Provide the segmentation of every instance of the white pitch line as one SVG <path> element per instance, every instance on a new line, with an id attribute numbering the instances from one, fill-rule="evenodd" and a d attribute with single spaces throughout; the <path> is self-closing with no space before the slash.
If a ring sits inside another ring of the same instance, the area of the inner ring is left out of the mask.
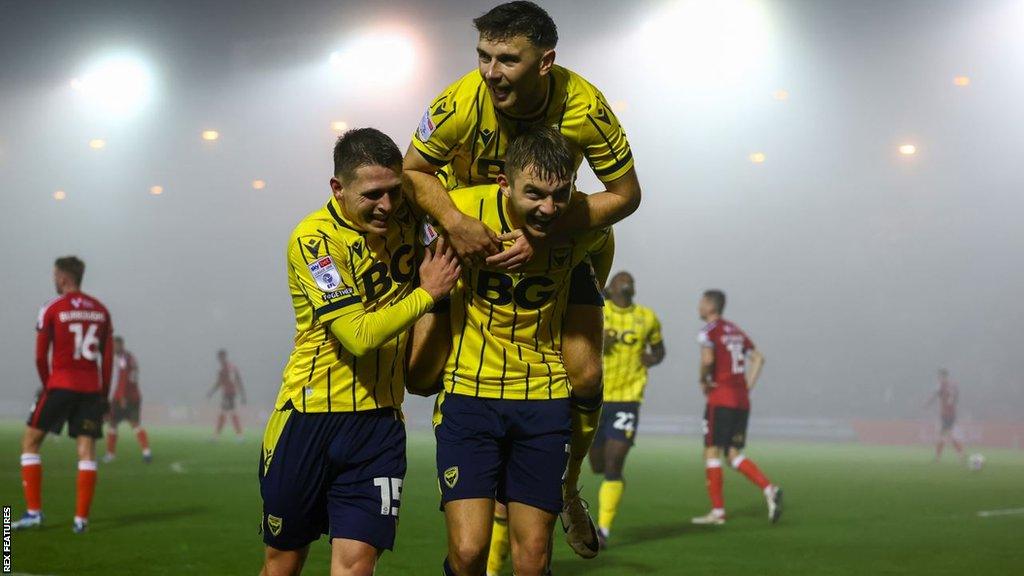
<path id="1" fill-rule="evenodd" d="M 984 517 L 982 518 L 1001 516 L 1024 514 L 1024 508 L 1016 508 L 1014 509 L 1008 509 L 984 511 L 979 511 L 977 514 L 978 517 Z"/>

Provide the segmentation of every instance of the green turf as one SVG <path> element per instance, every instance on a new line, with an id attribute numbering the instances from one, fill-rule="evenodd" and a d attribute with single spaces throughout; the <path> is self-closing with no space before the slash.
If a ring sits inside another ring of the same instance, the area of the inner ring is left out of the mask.
<path id="1" fill-rule="evenodd" d="M 554 561 L 554 574 L 760 575 L 989 574 L 1019 573 L 1024 562 L 1024 514 L 980 519 L 978 511 L 1024 507 L 1024 453 L 986 449 L 987 464 L 982 472 L 972 474 L 952 461 L 932 465 L 930 450 L 821 444 L 757 443 L 750 452 L 767 474 L 785 487 L 787 507 L 780 525 L 768 525 L 760 492 L 739 475 L 726 471 L 726 496 L 730 517 L 727 526 L 691 527 L 687 519 L 708 509 L 696 438 L 648 437 L 631 453 L 627 469 L 628 486 L 610 548 L 592 562 L 575 559 L 559 538 Z M 261 511 L 256 478 L 258 439 L 255 431 L 240 445 L 229 440 L 210 444 L 205 430 L 160 428 L 149 431 L 157 459 L 149 467 L 141 463 L 132 435 L 124 433 L 118 462 L 102 466 L 89 534 L 75 536 L 69 531 L 74 501 L 74 446 L 66 437 L 44 445 L 44 505 L 48 525 L 40 530 L 14 534 L 13 571 L 35 574 L 88 575 L 255 575 L 260 567 L 262 547 L 257 531 Z M 443 519 L 436 506 L 437 492 L 432 470 L 433 444 L 431 436 L 417 432 L 409 442 L 410 466 L 404 489 L 397 551 L 383 556 L 377 575 L 438 574 L 445 547 Z M 0 502 L 14 507 L 15 518 L 23 511 L 17 462 L 20 426 L 5 423 L 0 430 L 0 492 Z M 325 539 L 314 545 L 305 574 L 327 574 L 327 545 Z M 597 479 L 585 473 L 585 493 L 596 506 Z"/>

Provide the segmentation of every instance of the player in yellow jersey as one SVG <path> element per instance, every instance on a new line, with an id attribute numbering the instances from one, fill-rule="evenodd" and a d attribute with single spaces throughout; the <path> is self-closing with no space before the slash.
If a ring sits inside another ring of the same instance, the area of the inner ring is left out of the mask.
<path id="1" fill-rule="evenodd" d="M 299 575 L 312 541 L 329 532 L 332 547 L 331 576 L 371 576 L 380 553 L 393 547 L 406 464 L 404 424 L 400 410 L 405 388 L 407 329 L 453 288 L 460 271 L 454 252 L 440 244 L 420 255 L 416 247 L 417 225 L 402 197 L 401 154 L 392 140 L 377 130 L 366 128 L 347 132 L 337 140 L 334 151 L 335 174 L 330 181 L 333 196 L 325 206 L 304 218 L 291 234 L 288 246 L 289 285 L 296 317 L 295 345 L 283 374 L 282 386 L 264 435 L 260 468 L 260 485 L 263 502 L 262 530 L 267 551 L 261 576 Z"/>
<path id="2" fill-rule="evenodd" d="M 540 124 L 557 127 L 567 140 L 577 169 L 584 158 L 607 189 L 580 199 L 559 221 L 559 231 L 599 230 L 618 222 L 639 207 L 641 191 L 626 135 L 602 93 L 578 74 L 554 63 L 558 32 L 555 23 L 543 9 L 529 1 L 503 3 L 473 21 L 480 35 L 476 48 L 479 67 L 447 87 L 428 105 L 405 156 L 405 173 L 409 176 L 417 203 L 439 223 L 464 262 L 481 262 L 512 271 L 528 262 L 538 241 L 527 242 L 519 229 L 500 235 L 471 214 L 459 211 L 447 194 L 448 189 L 492 182 L 502 170 L 508 143 L 529 126 Z M 566 342 L 566 365 L 580 394 L 596 394 L 600 383 L 600 310 L 572 310 L 568 322 L 578 325 L 580 334 L 589 334 L 587 327 L 595 328 L 598 337 Z M 562 517 L 570 545 L 580 556 L 591 557 L 597 553 L 597 533 L 582 501 L 578 498 L 577 481 L 590 441 L 587 436 L 575 439 L 566 485 L 566 509 Z M 508 548 L 506 537 L 495 543 L 495 568 Z M 494 534 L 506 535 L 500 507 Z M 515 244 L 499 253 L 503 240 L 516 239 Z"/>
<path id="3" fill-rule="evenodd" d="M 647 369 L 662 362 L 665 356 L 665 349 L 659 320 L 651 309 L 634 303 L 635 283 L 631 274 L 623 271 L 614 275 L 606 291 L 607 300 L 604 310 L 604 408 L 598 432 L 590 451 L 590 462 L 593 472 L 605 476 L 599 491 L 599 508 L 598 527 L 601 546 L 605 548 L 624 489 L 623 469 L 626 457 L 634 443 L 639 422 L 639 412 L 647 382 Z"/>
<path id="4" fill-rule="evenodd" d="M 566 341 L 591 337 L 577 333 L 580 327 L 566 321 L 573 307 L 600 307 L 603 302 L 595 276 L 606 279 L 613 248 L 609 230 L 581 232 L 563 239 L 547 237 L 554 225 L 580 197 L 573 197 L 574 158 L 564 137 L 552 127 L 537 126 L 527 129 L 511 143 L 499 183 L 453 190 L 452 199 L 459 209 L 472 214 L 498 234 L 519 228 L 535 246 L 534 258 L 513 274 L 486 264 L 466 265 L 446 311 L 440 307 L 416 323 L 409 384 L 442 382 L 435 415 L 438 478 L 449 538 L 448 555 L 444 565 L 445 575 L 478 576 L 485 571 L 495 500 L 507 504 L 514 571 L 521 576 L 539 576 L 547 572 L 551 531 L 563 504 L 562 486 L 575 422 L 571 405 L 594 415 L 600 410 L 600 397 L 579 397 L 564 363 Z"/>

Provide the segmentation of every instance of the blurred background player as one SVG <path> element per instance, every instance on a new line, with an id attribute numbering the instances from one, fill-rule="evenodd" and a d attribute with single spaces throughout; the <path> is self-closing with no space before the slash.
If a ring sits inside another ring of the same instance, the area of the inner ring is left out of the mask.
<path id="1" fill-rule="evenodd" d="M 217 380 L 207 394 L 207 398 L 211 398 L 219 388 L 222 395 L 220 410 L 217 418 L 214 439 L 219 438 L 226 420 L 229 415 L 236 434 L 237 441 L 241 442 L 243 438 L 243 432 L 236 406 L 236 396 L 240 395 L 242 405 L 246 404 L 245 392 L 239 370 L 228 358 L 226 350 L 222 349 L 216 353 L 220 364 Z"/>
<path id="2" fill-rule="evenodd" d="M 106 452 L 103 458 L 104 463 L 115 461 L 118 436 L 117 430 L 120 422 L 127 420 L 131 426 L 141 449 L 144 462 L 149 463 L 153 459 L 149 445 L 147 431 L 140 425 L 141 403 L 141 395 L 138 383 L 138 364 L 133 354 L 124 348 L 124 339 L 120 336 L 114 336 L 113 394 L 110 402 L 109 423 L 106 442 Z"/>
<path id="3" fill-rule="evenodd" d="M 704 420 L 704 451 L 707 487 L 713 508 L 707 515 L 693 518 L 693 524 L 724 524 L 726 517 L 723 494 L 722 457 L 726 456 L 731 467 L 739 471 L 762 490 L 767 502 L 770 522 L 777 522 L 782 512 L 782 490 L 770 482 L 753 461 L 743 456 L 750 408 L 749 393 L 756 384 L 764 364 L 764 356 L 740 328 L 721 316 L 727 300 L 723 291 L 709 290 L 703 294 L 698 309 L 701 319 L 707 323 L 700 333 L 698 339 L 701 347 L 700 384 L 707 399 Z"/>
<path id="4" fill-rule="evenodd" d="M 949 373 L 947 369 L 943 368 L 938 371 L 939 387 L 927 402 L 926 407 L 938 400 L 940 407 L 940 427 L 939 438 L 936 446 L 935 461 L 940 461 L 946 441 L 951 443 L 962 461 L 966 456 L 961 444 L 954 436 L 954 432 L 959 394 L 958 386 L 949 379 Z"/>
<path id="5" fill-rule="evenodd" d="M 32 408 L 23 437 L 21 461 L 22 481 L 27 510 L 23 517 L 12 525 L 17 530 L 41 525 L 43 519 L 41 502 L 42 470 L 40 448 L 47 433 L 59 434 L 67 421 L 69 436 L 77 439 L 78 470 L 76 486 L 76 507 L 72 529 L 77 534 L 86 530 L 97 477 L 97 464 L 95 458 L 95 441 L 102 436 L 102 422 L 106 409 L 113 362 L 112 327 L 109 312 L 99 300 L 82 292 L 80 288 L 85 269 L 84 261 L 69 255 L 55 260 L 54 283 L 59 297 L 46 304 L 40 312 L 37 328 L 36 355 L 37 369 L 43 386 Z"/>
<path id="6" fill-rule="evenodd" d="M 606 190 L 586 196 L 569 209 L 558 225 L 561 232 L 603 229 L 629 216 L 641 203 L 641 190 L 628 140 L 617 118 L 601 92 L 577 73 L 555 64 L 558 29 L 546 10 L 528 0 L 499 4 L 473 21 L 479 34 L 476 52 L 478 67 L 447 87 L 428 105 L 405 156 L 404 169 L 410 180 L 414 199 L 443 229 L 464 263 L 481 264 L 512 271 L 526 264 L 534 250 L 519 229 L 499 236 L 473 215 L 458 211 L 447 191 L 452 188 L 492 183 L 503 170 L 508 144 L 531 125 L 540 124 L 557 127 L 569 143 L 577 170 L 584 157 Z M 577 487 L 582 464 L 587 455 L 595 426 L 588 423 L 575 427 L 565 485 L 565 510 L 560 514 L 568 543 L 578 555 L 589 559 L 598 553 L 597 531 Z M 595 337 L 563 342 L 566 367 L 580 397 L 599 396 L 601 355 L 602 312 L 594 306 L 572 311 L 566 321 L 580 328 L 579 334 L 594 332 Z M 498 503 L 493 531 L 492 569 L 499 569 L 509 547 L 504 507 Z M 516 243 L 502 252 L 502 241 L 514 238 Z M 587 419 L 574 409 L 574 422 Z M 597 382 L 593 390 L 584 389 L 587 381 Z"/>
<path id="7" fill-rule="evenodd" d="M 605 548 L 624 490 L 623 468 L 625 460 L 635 441 L 639 420 L 639 412 L 647 380 L 647 369 L 660 363 L 665 357 L 665 348 L 662 338 L 660 322 L 652 310 L 634 302 L 635 284 L 631 274 L 624 271 L 613 276 L 606 291 L 607 299 L 604 310 L 604 354 L 603 358 L 604 392 L 604 408 L 599 428 L 589 454 L 593 473 L 604 474 L 604 479 L 599 490 L 599 508 L 598 527 L 601 546 Z"/>

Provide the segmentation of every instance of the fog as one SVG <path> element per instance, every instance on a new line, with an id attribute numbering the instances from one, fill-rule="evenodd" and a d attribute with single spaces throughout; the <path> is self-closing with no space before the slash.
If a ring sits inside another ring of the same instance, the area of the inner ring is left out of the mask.
<path id="1" fill-rule="evenodd" d="M 1024 3 L 1014 1 L 600 2 L 546 2 L 560 30 L 557 61 L 591 80 L 615 106 L 633 149 L 644 197 L 640 210 L 618 226 L 615 268 L 636 276 L 639 302 L 653 308 L 662 321 L 668 356 L 651 374 L 644 414 L 694 417 L 703 407 L 697 387 L 697 298 L 705 288 L 722 288 L 729 297 L 726 316 L 745 328 L 768 359 L 753 401 L 758 414 L 777 417 L 921 418 L 939 366 L 948 367 L 961 387 L 962 409 L 970 419 L 1019 419 L 1024 406 L 1024 355 L 1018 351 L 1024 319 L 1024 230 Z M 82 289 L 102 299 L 140 364 L 143 396 L 153 403 L 199 403 L 216 375 L 215 349 L 226 347 L 242 371 L 253 407 L 271 407 L 295 331 L 284 258 L 288 233 L 302 217 L 328 200 L 334 121 L 383 129 L 404 151 L 428 101 L 475 65 L 473 18 L 493 2 L 366 3 L 346 2 L 261 3 L 188 1 L 169 2 L 0 2 L 0 402 L 6 415 L 22 414 L 39 385 L 34 364 L 34 325 L 40 306 L 53 297 L 53 258 L 74 253 L 88 264 Z M 152 100 L 131 118 L 110 118 L 89 109 L 69 84 L 92 59 L 111 50 L 129 50 L 152 67 Z M 363 73 L 340 73 L 328 64 L 331 53 L 380 29 L 405 34 L 416 49 L 409 61 L 367 61 Z M 584 164 L 580 188 L 597 192 L 598 182 Z M 199 138 L 207 128 L 220 131 L 216 143 Z M 402 65 L 390 82 L 373 78 Z M 903 143 L 917 146 L 912 157 L 898 153 Z M 969 86 L 954 85 L 955 76 L 969 76 Z M 106 142 L 101 151 L 87 144 L 98 137 Z"/>

